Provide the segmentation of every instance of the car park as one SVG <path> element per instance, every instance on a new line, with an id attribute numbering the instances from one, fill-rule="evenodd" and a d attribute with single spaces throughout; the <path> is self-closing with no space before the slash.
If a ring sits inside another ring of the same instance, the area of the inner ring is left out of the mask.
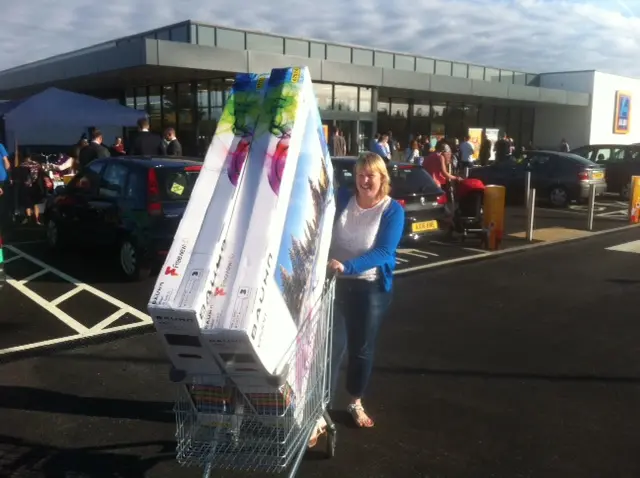
<path id="1" fill-rule="evenodd" d="M 391 196 L 401 204 L 405 211 L 405 227 L 403 237 L 404 242 L 424 238 L 428 236 L 441 233 L 441 224 L 445 214 L 446 195 L 427 172 L 421 167 L 413 164 L 398 162 L 390 162 L 387 167 L 391 180 Z M 357 159 L 353 157 L 337 157 L 332 159 L 335 178 L 338 187 L 354 187 L 354 167 Z"/>
<path id="2" fill-rule="evenodd" d="M 543 151 L 527 151 L 521 161 L 499 161 L 488 166 L 472 168 L 469 173 L 469 177 L 480 179 L 487 185 L 501 185 L 506 187 L 506 193 L 509 200 L 522 200 L 525 196 L 525 185 L 527 172 L 531 171 L 531 187 L 536 189 L 537 197 L 547 201 L 552 207 L 566 207 L 573 201 L 579 201 L 588 199 L 590 187 L 593 183 L 596 188 L 596 195 L 603 195 L 606 191 L 605 170 L 602 166 L 575 154 L 541 150 Z"/>
<path id="3" fill-rule="evenodd" d="M 57 193 L 47 204 L 45 215 L 46 237 L 50 247 L 56 249 L 71 245 L 101 254 L 113 251 L 117 258 L 117 263 L 122 274 L 127 279 L 134 280 L 143 278 L 153 267 L 160 264 L 169 249 L 203 162 L 184 158 L 112 157 L 91 162 L 84 171 L 76 175 L 67 186 L 58 188 Z"/>
<path id="4" fill-rule="evenodd" d="M 610 192 L 618 193 L 622 199 L 629 199 L 631 177 L 635 175 L 640 175 L 640 144 L 630 144 L 632 145 L 609 144 L 589 145 L 574 149 L 571 152 L 604 166 L 606 176 L 607 190 Z"/>

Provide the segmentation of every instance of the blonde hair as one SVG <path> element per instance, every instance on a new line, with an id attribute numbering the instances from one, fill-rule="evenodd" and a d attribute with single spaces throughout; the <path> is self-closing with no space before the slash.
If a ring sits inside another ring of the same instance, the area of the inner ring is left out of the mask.
<path id="1" fill-rule="evenodd" d="M 354 169 L 354 176 L 357 176 L 359 172 L 364 169 L 368 169 L 373 172 L 381 175 L 381 184 L 377 199 L 381 199 L 389 195 L 391 191 L 390 178 L 385 161 L 377 154 L 373 152 L 367 152 L 360 155 L 355 164 Z M 357 186 L 356 188 L 356 195 L 357 193 Z"/>

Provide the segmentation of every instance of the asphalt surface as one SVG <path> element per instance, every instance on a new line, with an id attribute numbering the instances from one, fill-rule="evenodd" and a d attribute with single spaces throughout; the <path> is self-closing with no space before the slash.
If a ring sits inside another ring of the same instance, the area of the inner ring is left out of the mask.
<path id="1" fill-rule="evenodd" d="M 322 461 L 313 453 L 305 461 L 298 476 L 312 478 L 353 476 L 377 478 L 420 477 L 640 477 L 640 447 L 636 425 L 640 420 L 640 366 L 638 360 L 640 329 L 636 312 L 640 282 L 640 253 L 607 250 L 607 248 L 640 240 L 640 233 L 635 229 L 468 264 L 433 269 L 396 279 L 394 303 L 382 330 L 372 382 L 365 404 L 378 423 L 373 430 L 354 430 L 342 414 L 336 416 L 340 433 L 336 458 Z M 155 334 L 144 326 L 132 336 L 28 358 L 15 359 L 0 366 L 0 477 L 200 477 L 198 469 L 181 469 L 174 461 L 173 385 L 167 380 L 168 364 Z M 0 298 L 2 336 L 20 333 L 26 323 L 33 331 L 52 326 L 32 320 L 38 314 L 32 300 L 9 286 Z M 98 285 L 138 308 L 148 296 L 104 279 Z M 212 474 L 224 478 L 242 476 L 225 471 Z M 640 251 L 638 243 L 626 248 Z"/>

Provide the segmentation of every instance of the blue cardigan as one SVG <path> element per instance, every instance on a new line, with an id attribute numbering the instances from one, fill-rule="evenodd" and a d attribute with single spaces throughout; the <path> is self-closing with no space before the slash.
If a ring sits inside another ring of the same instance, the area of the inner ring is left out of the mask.
<path id="1" fill-rule="evenodd" d="M 403 233 L 405 221 L 405 212 L 401 205 L 393 199 L 382 215 L 379 230 L 372 249 L 360 256 L 344 262 L 344 275 L 356 275 L 372 268 L 377 267 L 385 291 L 390 291 L 392 287 L 393 273 L 396 263 L 396 251 Z M 346 188 L 340 188 L 337 193 L 336 208 L 336 220 L 343 213 L 353 195 L 352 191 Z"/>

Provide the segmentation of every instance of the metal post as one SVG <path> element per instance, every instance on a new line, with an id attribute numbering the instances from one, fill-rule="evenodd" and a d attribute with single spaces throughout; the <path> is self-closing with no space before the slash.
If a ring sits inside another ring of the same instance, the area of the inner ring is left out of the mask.
<path id="1" fill-rule="evenodd" d="M 464 170 L 464 178 L 468 178 L 469 176 L 469 172 L 470 168 L 469 167 L 465 167 Z"/>
<path id="2" fill-rule="evenodd" d="M 526 171 L 525 174 L 525 207 L 529 208 L 529 203 L 531 191 L 531 171 Z"/>
<path id="3" fill-rule="evenodd" d="M 589 191 L 588 214 L 588 231 L 592 231 L 593 227 L 595 207 L 596 189 L 596 184 L 590 184 Z"/>
<path id="4" fill-rule="evenodd" d="M 534 226 L 535 208 L 536 189 L 530 189 L 528 196 L 529 200 L 527 206 L 527 225 L 526 238 L 530 243 L 533 239 Z"/>

